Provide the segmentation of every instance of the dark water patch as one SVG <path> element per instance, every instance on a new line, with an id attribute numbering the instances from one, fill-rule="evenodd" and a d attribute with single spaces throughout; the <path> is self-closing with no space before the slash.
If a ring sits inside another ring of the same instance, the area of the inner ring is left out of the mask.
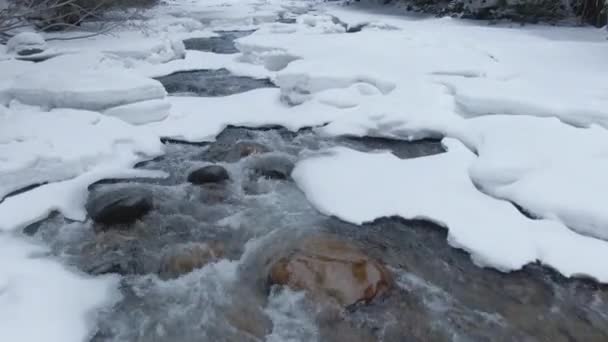
<path id="1" fill-rule="evenodd" d="M 179 72 L 157 78 L 163 85 L 168 93 L 174 95 L 185 95 L 211 97 L 226 96 L 244 92 L 260 88 L 270 88 L 277 87 L 268 79 L 258 79 L 249 77 L 232 75 L 227 69 L 219 69 L 217 70 L 204 70 Z"/>
<path id="2" fill-rule="evenodd" d="M 364 136 L 366 137 L 342 137 L 338 138 L 339 142 L 351 148 L 363 151 L 380 150 L 386 150 L 390 151 L 396 156 L 402 159 L 406 159 L 443 153 L 447 151 L 441 142 L 441 139 L 423 139 L 411 141 L 387 138 Z"/>
<path id="3" fill-rule="evenodd" d="M 161 138 L 161 142 L 166 145 L 169 144 L 185 144 L 195 146 L 205 146 L 209 144 L 209 142 L 194 142 L 182 140 L 171 138 Z"/>
<path id="4" fill-rule="evenodd" d="M 221 54 L 232 54 L 240 52 L 236 47 L 234 41 L 239 38 L 247 36 L 255 31 L 251 30 L 248 31 L 219 31 L 215 32 L 220 36 L 215 37 L 195 38 L 190 38 L 183 41 L 186 49 L 191 50 L 210 52 Z"/>

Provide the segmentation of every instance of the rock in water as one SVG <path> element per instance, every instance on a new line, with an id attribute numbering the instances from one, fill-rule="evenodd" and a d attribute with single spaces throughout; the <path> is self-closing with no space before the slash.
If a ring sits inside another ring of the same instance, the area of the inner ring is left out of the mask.
<path id="1" fill-rule="evenodd" d="M 176 246 L 166 253 L 161 261 L 159 275 L 164 279 L 176 278 L 180 276 L 191 272 L 196 269 L 201 268 L 211 262 L 218 260 L 224 254 L 221 246 L 215 245 L 211 245 L 204 243 L 187 243 Z"/>
<path id="2" fill-rule="evenodd" d="M 134 222 L 142 217 L 152 209 L 153 203 L 151 193 L 139 188 L 123 188 L 123 189 L 104 192 L 90 196 L 87 202 L 86 207 L 87 212 L 94 222 L 106 225 L 129 224 Z"/>
<path id="3" fill-rule="evenodd" d="M 347 306 L 361 302 L 369 302 L 386 291 L 390 286 L 391 282 L 388 270 L 379 262 L 369 257 L 356 247 L 347 242 L 328 235 L 309 237 L 302 241 L 296 249 L 276 262 L 271 266 L 269 278 L 271 284 L 285 285 L 296 290 L 306 290 L 315 298 L 327 296 L 334 298 L 340 305 Z"/>
<path id="4" fill-rule="evenodd" d="M 218 183 L 223 182 L 229 179 L 229 175 L 227 171 L 224 167 L 217 165 L 209 165 L 196 170 L 190 173 L 187 180 L 191 183 L 200 185 L 204 184 L 213 183 Z"/>

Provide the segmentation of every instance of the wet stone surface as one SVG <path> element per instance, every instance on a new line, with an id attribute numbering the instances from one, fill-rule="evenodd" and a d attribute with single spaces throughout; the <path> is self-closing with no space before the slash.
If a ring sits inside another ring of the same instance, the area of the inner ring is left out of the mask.
<path id="1" fill-rule="evenodd" d="M 159 180 L 136 180 L 97 184 L 91 187 L 91 196 L 121 191 L 126 186 L 151 193 L 155 205 L 150 212 L 120 229 L 98 230 L 93 222 L 68 222 L 59 215 L 46 220 L 29 233 L 50 245 L 54 253 L 70 264 L 92 274 L 118 273 L 123 276 L 120 289 L 123 300 L 99 314 L 99 330 L 92 341 L 264 341 L 268 335 L 277 340 L 320 341 L 608 341 L 608 289 L 590 281 L 565 279 L 554 272 L 537 265 L 528 266 L 524 270 L 507 274 L 475 266 L 467 254 L 448 245 L 445 230 L 430 222 L 389 218 L 358 226 L 321 215 L 309 204 L 290 177 L 254 177 L 256 167 L 269 156 L 291 165 L 311 151 L 341 145 L 368 151 L 381 149 L 390 150 L 401 158 L 418 157 L 444 151 L 439 141 L 401 142 L 388 139 L 362 138 L 321 138 L 309 129 L 295 133 L 279 128 L 258 130 L 230 127 L 219 135 L 216 142 L 204 145 L 167 143 L 167 154 L 140 167 L 167 171 L 171 177 Z M 356 257 L 336 257 L 330 267 L 319 262 L 308 274 L 304 265 L 325 253 L 293 254 L 310 237 L 321 246 L 338 242 L 359 253 Z M 360 260 L 379 264 L 390 273 L 390 286 L 375 297 L 374 287 L 360 297 L 353 295 L 353 288 L 359 291 L 360 271 L 365 269 L 367 277 L 377 278 L 374 268 L 359 268 Z M 219 184 L 192 185 L 187 179 L 192 170 L 209 164 L 220 165 L 230 174 L 230 181 Z M 269 282 L 273 267 L 283 260 L 292 260 L 292 266 L 305 272 L 283 282 L 275 279 L 274 283 L 314 285 L 307 295 Z M 309 276 L 327 276 L 324 266 L 341 270 L 328 279 L 310 282 Z M 352 276 L 339 265 L 345 260 L 351 262 Z M 316 286 L 320 286 L 326 296 L 314 296 Z M 344 306 L 327 299 L 333 296 L 343 301 Z"/>
<path id="2" fill-rule="evenodd" d="M 255 89 L 277 87 L 268 79 L 257 79 L 249 77 L 232 75 L 227 69 L 220 69 L 216 70 L 203 70 L 179 72 L 157 78 L 163 85 L 168 93 L 172 95 L 206 96 L 204 97 L 217 96 L 226 96 L 244 92 Z"/>
<path id="3" fill-rule="evenodd" d="M 224 54 L 232 54 L 240 52 L 235 45 L 234 40 L 249 35 L 255 31 L 217 31 L 218 37 L 194 38 L 187 39 L 183 41 L 186 49 Z"/>

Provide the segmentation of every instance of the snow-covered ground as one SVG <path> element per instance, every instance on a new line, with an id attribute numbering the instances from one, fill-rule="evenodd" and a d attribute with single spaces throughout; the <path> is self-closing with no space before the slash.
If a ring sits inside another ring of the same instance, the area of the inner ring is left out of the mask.
<path id="1" fill-rule="evenodd" d="M 447 227 L 451 245 L 467 250 L 478 265 L 509 271 L 537 261 L 552 267 L 567 276 L 587 276 L 608 283 L 608 269 L 600 263 L 608 257 L 608 217 L 602 205 L 608 201 L 608 84 L 608 45 L 605 31 L 590 28 L 526 27 L 501 27 L 448 19 L 416 19 L 357 11 L 346 7 L 316 4 L 316 11 L 298 15 L 295 24 L 276 23 L 279 13 L 315 4 L 311 1 L 250 0 L 200 1 L 173 0 L 148 12 L 149 19 L 133 23 L 114 33 L 82 40 L 48 40 L 45 54 L 60 56 L 38 63 L 20 60 L 0 45 L 0 341 L 83 341 L 91 333 L 93 312 L 114 302 L 115 277 L 90 278 L 59 264 L 17 231 L 57 210 L 74 221 L 87 218 L 83 207 L 88 185 L 105 178 L 145 176 L 158 177 L 163 174 L 133 169 L 136 163 L 163 154 L 161 136 L 191 141 L 212 141 L 227 125 L 250 126 L 281 125 L 293 130 L 314 126 L 317 134 L 389 137 L 410 140 L 428 137 L 445 137 L 446 154 L 403 160 L 385 152 L 367 153 L 341 148 L 303 156 L 294 173 L 295 180 L 318 211 L 358 224 L 386 216 L 429 219 Z M 281 89 L 260 89 L 223 98 L 169 97 L 160 83 L 152 78 L 177 71 L 225 68 L 238 75 L 271 78 Z M 185 50 L 181 39 L 214 36 L 214 30 L 257 29 L 256 33 L 238 40 L 239 53 L 225 55 Z M 32 330 L 28 323 L 36 318 L 47 323 Z M 516 204 L 535 218 L 525 217 L 512 203 Z M 347 33 L 347 29 L 363 25 L 361 32 Z M 38 184 L 45 184 L 24 192 L 12 193 Z"/>

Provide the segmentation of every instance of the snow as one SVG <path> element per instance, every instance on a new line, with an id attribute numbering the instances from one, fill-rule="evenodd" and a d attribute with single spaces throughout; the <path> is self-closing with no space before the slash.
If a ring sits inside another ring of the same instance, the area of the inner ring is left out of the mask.
<path id="1" fill-rule="evenodd" d="M 604 177 L 608 160 L 608 132 L 603 128 L 596 126 L 585 129 L 565 125 L 554 118 L 544 118 L 501 115 L 490 117 L 483 117 L 468 121 L 471 130 L 479 133 L 474 144 L 479 156 L 470 171 L 473 181 L 485 191 L 493 196 L 514 202 L 525 208 L 535 216 L 559 220 L 576 231 L 608 240 L 608 219 L 602 205 L 607 199 L 605 194 L 608 184 Z"/>
<path id="2" fill-rule="evenodd" d="M 345 148 L 335 148 L 299 162 L 291 175 L 312 204 L 323 213 L 357 224 L 368 222 L 380 217 L 400 216 L 409 219 L 428 219 L 448 228 L 448 241 L 451 245 L 468 251 L 476 264 L 506 271 L 519 269 L 529 263 L 539 261 L 556 269 L 566 276 L 586 275 L 604 282 L 608 280 L 608 271 L 596 261 L 608 258 L 608 245 L 602 241 L 576 234 L 557 221 L 528 219 L 508 202 L 495 199 L 478 191 L 469 176 L 468 169 L 477 157 L 458 141 L 450 139 L 444 139 L 448 152 L 432 156 L 403 160 L 387 152 L 365 153 Z"/>
<path id="3" fill-rule="evenodd" d="M 154 133 L 160 136 L 195 142 L 214 141 L 216 136 L 229 125 L 255 127 L 262 127 L 272 125 L 281 125 L 295 131 L 301 128 L 322 125 L 334 115 L 340 115 L 329 107 L 315 102 L 307 103 L 301 106 L 290 108 L 280 102 L 279 98 L 280 90 L 269 88 L 254 90 L 240 94 L 223 97 L 169 97 L 172 107 L 171 114 L 166 120 L 147 125 Z"/>
<path id="4" fill-rule="evenodd" d="M 157 121 L 161 121 L 167 117 L 170 111 L 171 105 L 167 99 L 154 99 L 156 100 L 151 100 L 136 102 L 120 106 L 109 108 L 102 112 L 105 115 L 115 117 L 132 124 L 143 124 Z"/>
<path id="5" fill-rule="evenodd" d="M 163 149 L 158 137 L 142 129 L 128 125 L 119 120 L 90 111 L 59 109 L 46 112 L 34 107 L 15 105 L 0 111 L 0 176 L 3 180 L 0 184 L 0 199 L 11 192 L 30 185 L 67 179 L 97 168 L 118 163 L 130 167 L 142 160 L 160 155 Z M 1 211 L 4 203 L 0 203 Z M 0 214 L 0 220 L 5 219 Z"/>
<path id="6" fill-rule="evenodd" d="M 24 50 L 31 49 L 35 49 L 46 50 L 46 43 L 43 37 L 39 34 L 32 32 L 23 32 L 14 36 L 7 41 L 6 46 L 6 53 L 18 53 Z"/>
<path id="7" fill-rule="evenodd" d="M 83 70 L 77 73 L 72 70 L 68 69 L 66 64 L 66 68 L 49 70 L 42 74 L 39 70 L 32 70 L 17 76 L 8 91 L 9 97 L 25 104 L 40 106 L 47 108 L 68 108 L 92 110 L 100 110 L 141 101 L 165 98 L 166 93 L 161 84 L 157 81 L 122 71 L 109 69 L 105 70 Z"/>
<path id="8" fill-rule="evenodd" d="M 86 340 L 89 336 L 91 327 L 94 326 L 94 313 L 97 308 L 110 305 L 118 297 L 114 290 L 118 283 L 116 277 L 108 276 L 92 278 L 76 274 L 52 260 L 41 257 L 47 252 L 45 248 L 4 234 L 0 234 L 0 335 L 3 341 L 37 341 L 60 342 L 77 342 Z"/>

